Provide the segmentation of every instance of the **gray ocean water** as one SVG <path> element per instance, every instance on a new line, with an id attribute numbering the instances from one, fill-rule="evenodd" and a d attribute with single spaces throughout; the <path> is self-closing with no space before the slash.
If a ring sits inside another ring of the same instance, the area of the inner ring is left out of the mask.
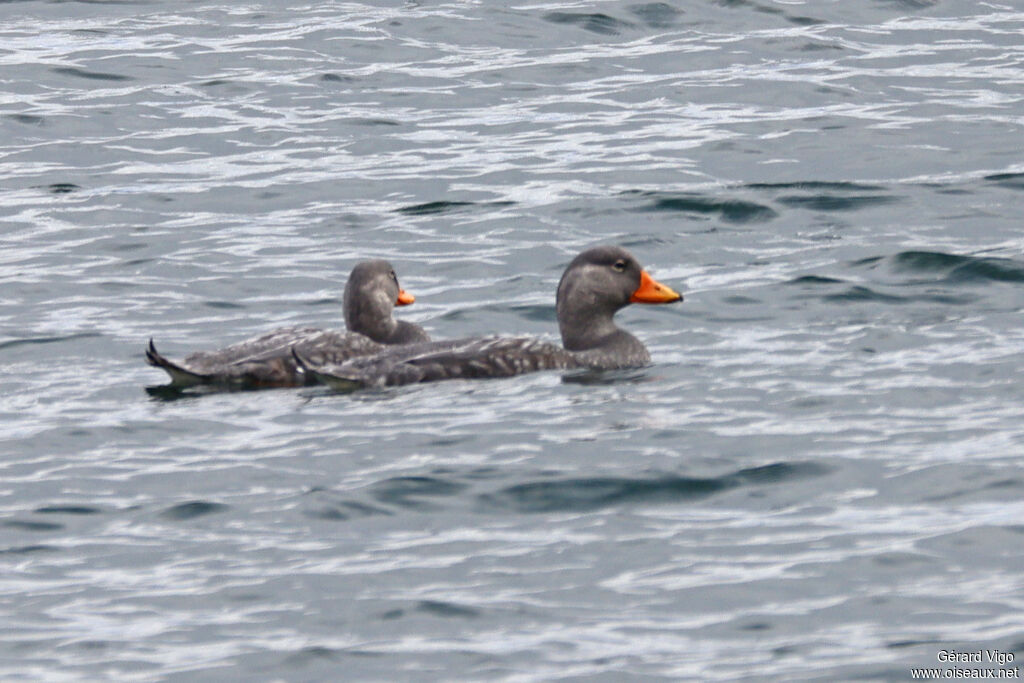
<path id="1" fill-rule="evenodd" d="M 788 0 L 245 3 L 0 1 L 0 679 L 15 680 L 249 681 L 254 680 L 911 680 L 913 667 L 1014 669 L 1024 658 L 1024 235 L 1024 8 L 1017 2 L 890 0 L 807 2 Z M 649 345 L 654 365 L 639 372 L 569 382 L 557 373 L 343 394 L 319 388 L 174 396 L 144 390 L 167 380 L 142 357 L 150 336 L 169 357 L 221 346 L 287 323 L 341 327 L 341 289 L 354 262 L 387 257 L 418 302 L 398 312 L 440 338 L 485 333 L 555 335 L 554 290 L 564 265 L 584 246 L 625 244 L 655 276 L 687 296 L 675 307 L 629 307 L 617 319 Z M 1015 661 L 949 664 L 942 652 L 1011 652 Z"/>

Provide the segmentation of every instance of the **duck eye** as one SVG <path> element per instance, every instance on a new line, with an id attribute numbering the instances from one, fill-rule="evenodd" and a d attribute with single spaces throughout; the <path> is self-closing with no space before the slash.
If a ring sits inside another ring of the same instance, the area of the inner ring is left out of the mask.
<path id="1" fill-rule="evenodd" d="M 397 277 L 394 271 L 391 271 L 390 274 L 391 279 L 396 280 L 397 282 Z"/>
<path id="2" fill-rule="evenodd" d="M 613 269 L 618 272 L 624 272 L 626 269 L 626 262 L 623 260 L 617 260 L 612 266 Z"/>

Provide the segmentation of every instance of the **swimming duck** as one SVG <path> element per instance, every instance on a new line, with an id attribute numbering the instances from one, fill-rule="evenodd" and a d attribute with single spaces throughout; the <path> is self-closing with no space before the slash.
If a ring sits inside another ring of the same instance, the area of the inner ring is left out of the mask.
<path id="1" fill-rule="evenodd" d="M 615 246 L 602 246 L 589 249 L 576 256 L 566 269 L 557 288 L 556 309 L 563 346 L 530 337 L 481 337 L 419 344 L 387 349 L 375 354 L 352 359 L 340 364 L 322 365 L 298 348 L 293 351 L 297 363 L 318 380 L 336 388 L 347 390 L 370 386 L 390 386 L 458 378 L 486 378 L 505 377 L 542 370 L 581 368 L 604 370 L 638 367 L 650 362 L 649 352 L 639 339 L 616 326 L 613 319 L 616 312 L 631 303 L 659 304 L 680 301 L 683 296 L 653 279 L 626 249 Z"/>
<path id="2" fill-rule="evenodd" d="M 215 351 L 192 352 L 181 364 L 171 361 L 158 353 L 152 340 L 145 352 L 148 364 L 164 369 L 171 376 L 172 386 L 183 387 L 206 384 L 253 388 L 299 386 L 312 381 L 297 365 L 291 352 L 294 347 L 317 363 L 340 363 L 357 356 L 377 353 L 393 345 L 430 341 L 429 336 L 421 327 L 409 322 L 395 320 L 392 315 L 393 307 L 412 304 L 416 299 L 400 287 L 392 265 L 383 259 L 358 263 L 353 269 L 344 290 L 343 309 L 348 332 L 344 332 L 308 327 L 283 327 Z"/>

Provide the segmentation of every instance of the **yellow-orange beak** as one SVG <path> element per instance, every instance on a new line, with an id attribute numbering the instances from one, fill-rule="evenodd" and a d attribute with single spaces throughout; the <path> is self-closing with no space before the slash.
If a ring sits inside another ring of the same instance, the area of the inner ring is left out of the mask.
<path id="1" fill-rule="evenodd" d="M 630 298 L 630 302 L 635 303 L 645 303 L 649 304 L 668 303 L 679 301 L 683 299 L 682 295 L 676 292 L 669 287 L 656 281 L 645 270 L 641 270 L 641 281 L 639 286 L 632 294 Z"/>
<path id="2" fill-rule="evenodd" d="M 401 306 L 413 304 L 415 301 L 415 297 L 403 289 L 400 289 L 396 302 L 396 306 Z"/>

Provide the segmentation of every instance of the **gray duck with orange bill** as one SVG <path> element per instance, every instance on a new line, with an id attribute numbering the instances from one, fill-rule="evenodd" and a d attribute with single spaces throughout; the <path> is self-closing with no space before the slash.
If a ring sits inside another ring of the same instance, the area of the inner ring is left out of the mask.
<path id="1" fill-rule="evenodd" d="M 530 337 L 478 337 L 410 345 L 390 349 L 337 364 L 321 364 L 298 347 L 294 349 L 297 364 L 319 381 L 339 389 L 348 390 L 372 386 L 391 386 L 459 378 L 497 378 L 544 370 L 583 368 L 605 370 L 641 367 L 650 362 L 649 352 L 640 340 L 614 323 L 614 314 L 631 303 L 658 304 L 682 301 L 682 295 L 653 279 L 626 249 L 615 246 L 600 246 L 583 251 L 567 267 L 556 291 L 556 309 L 563 346 Z"/>
<path id="2" fill-rule="evenodd" d="M 297 365 L 291 350 L 295 349 L 320 363 L 341 363 L 355 357 L 381 352 L 390 346 L 429 341 L 429 335 L 420 327 L 407 321 L 394 320 L 393 307 L 412 304 L 416 299 L 400 287 L 394 269 L 386 260 L 360 262 L 353 268 L 344 291 L 343 308 L 348 331 L 325 330 L 313 327 L 283 327 L 215 351 L 193 352 L 180 363 L 169 360 L 160 354 L 151 340 L 146 351 L 147 362 L 166 371 L 172 379 L 172 386 L 181 388 L 198 385 L 216 385 L 236 388 L 252 388 L 300 386 L 312 381 Z"/>

